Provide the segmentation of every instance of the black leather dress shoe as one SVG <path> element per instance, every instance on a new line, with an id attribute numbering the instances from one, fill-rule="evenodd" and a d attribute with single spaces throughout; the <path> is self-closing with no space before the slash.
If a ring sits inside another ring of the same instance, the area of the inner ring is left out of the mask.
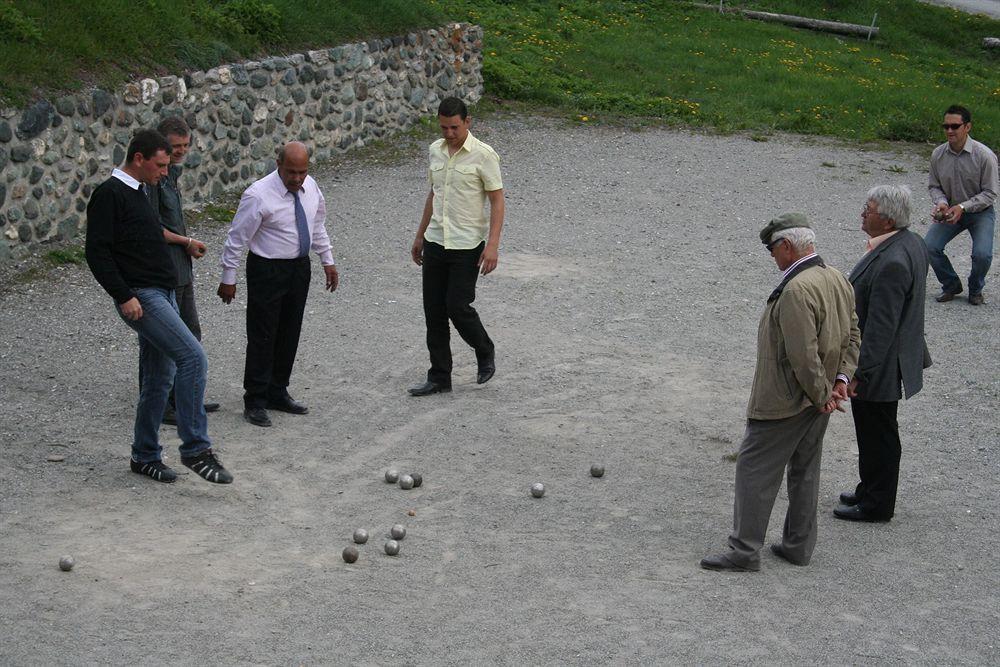
<path id="1" fill-rule="evenodd" d="M 428 381 L 420 385 L 413 387 L 408 390 L 411 396 L 424 396 L 439 393 L 444 393 L 451 392 L 452 388 L 450 384 L 442 384 Z"/>
<path id="2" fill-rule="evenodd" d="M 276 399 L 268 399 L 266 408 L 288 413 L 300 415 L 308 414 L 309 410 L 308 407 L 296 401 L 289 396 Z"/>
<path id="3" fill-rule="evenodd" d="M 204 408 L 206 413 L 210 413 L 217 412 L 220 408 L 220 404 L 215 402 L 208 402 L 204 404 Z"/>
<path id="4" fill-rule="evenodd" d="M 754 572 L 759 571 L 760 567 L 759 563 L 740 565 L 732 561 L 724 553 L 712 556 L 707 556 L 700 561 L 700 567 L 704 569 L 716 571 L 745 572 Z"/>
<path id="5" fill-rule="evenodd" d="M 797 561 L 791 558 L 784 549 L 780 543 L 772 543 L 769 547 L 771 552 L 778 557 L 793 565 L 801 567 L 805 566 L 806 564 Z"/>
<path id="6" fill-rule="evenodd" d="M 495 363 L 492 361 L 485 363 L 479 365 L 477 375 L 477 384 L 483 384 L 490 380 L 495 375 Z"/>
<path id="7" fill-rule="evenodd" d="M 248 422 L 256 426 L 265 427 L 269 427 L 273 425 L 265 409 L 258 407 L 249 408 L 244 409 L 244 419 Z"/>
<path id="8" fill-rule="evenodd" d="M 162 418 L 162 424 L 172 425 L 177 426 L 177 418 L 175 408 L 169 404 L 165 408 L 164 414 Z"/>
<path id="9" fill-rule="evenodd" d="M 854 492 L 842 492 L 839 496 L 840 504 L 847 506 L 853 506 L 858 504 L 858 499 Z"/>
<path id="10" fill-rule="evenodd" d="M 849 521 L 866 522 L 875 522 L 882 523 L 890 521 L 890 519 L 875 516 L 866 512 L 857 505 L 852 506 L 840 505 L 833 510 L 833 513 L 836 518 Z"/>

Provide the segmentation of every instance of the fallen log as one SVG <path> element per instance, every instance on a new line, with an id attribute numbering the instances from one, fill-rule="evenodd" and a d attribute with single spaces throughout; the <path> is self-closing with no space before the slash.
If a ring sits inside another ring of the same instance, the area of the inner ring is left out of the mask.
<path id="1" fill-rule="evenodd" d="M 691 3 L 697 7 L 727 13 L 739 14 L 748 18 L 769 22 L 775 22 L 820 31 L 859 37 L 871 38 L 878 35 L 879 27 L 807 18 L 803 17 L 751 10 L 735 7 L 727 7 L 702 3 Z"/>

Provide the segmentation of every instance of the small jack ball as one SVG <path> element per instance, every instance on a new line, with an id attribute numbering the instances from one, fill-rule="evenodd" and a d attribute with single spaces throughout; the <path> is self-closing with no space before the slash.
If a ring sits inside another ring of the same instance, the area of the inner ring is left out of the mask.
<path id="1" fill-rule="evenodd" d="M 345 547 L 342 553 L 343 560 L 348 563 L 352 563 L 356 562 L 359 556 L 359 551 L 354 545 L 350 545 Z"/>
<path id="2" fill-rule="evenodd" d="M 590 471 L 591 476 L 596 477 L 594 478 L 599 478 L 603 476 L 605 471 L 604 466 L 595 464 L 591 466 Z"/>
<path id="3" fill-rule="evenodd" d="M 422 475 L 418 473 L 411 473 L 410 475 L 413 480 L 413 488 L 421 487 L 422 483 Z"/>
<path id="4" fill-rule="evenodd" d="M 363 528 L 359 528 L 354 531 L 353 535 L 353 539 L 355 543 L 359 544 L 363 544 L 367 542 L 369 536 L 367 531 Z"/>
<path id="5" fill-rule="evenodd" d="M 414 486 L 414 479 L 409 475 L 404 474 L 399 477 L 398 482 L 400 488 L 406 490 L 412 489 Z"/>
<path id="6" fill-rule="evenodd" d="M 396 540 L 401 540 L 405 537 L 406 533 L 406 528 L 401 524 L 396 524 L 391 527 L 390 532 L 391 537 Z"/>
<path id="7" fill-rule="evenodd" d="M 530 491 L 532 496 L 536 498 L 540 498 L 544 495 L 545 491 L 545 486 L 541 483 L 534 483 L 531 487 Z"/>
<path id="8" fill-rule="evenodd" d="M 394 556 L 398 554 L 400 549 L 399 543 L 395 540 L 390 540 L 385 543 L 384 550 L 387 555 Z"/>
<path id="9" fill-rule="evenodd" d="M 396 483 L 399 477 L 399 472 L 393 469 L 390 469 L 386 471 L 384 476 L 387 483 Z"/>
<path id="10" fill-rule="evenodd" d="M 75 565 L 75 561 L 73 557 L 69 555 L 67 555 L 60 558 L 59 562 L 59 566 L 60 570 L 67 572 L 72 570 Z"/>

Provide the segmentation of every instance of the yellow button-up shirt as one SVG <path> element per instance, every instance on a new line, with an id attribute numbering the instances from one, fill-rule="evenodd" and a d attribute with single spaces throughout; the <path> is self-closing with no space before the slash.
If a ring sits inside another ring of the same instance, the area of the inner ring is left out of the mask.
<path id="1" fill-rule="evenodd" d="M 449 157 L 447 144 L 443 138 L 432 143 L 429 150 L 429 167 L 428 176 L 433 192 L 433 206 L 431 219 L 424 236 L 425 240 L 439 244 L 448 249 L 473 249 L 488 238 L 489 224 L 484 208 L 488 192 L 503 189 L 499 163 L 499 156 L 490 146 L 480 141 L 469 133 L 462 147 L 453 155 Z"/>

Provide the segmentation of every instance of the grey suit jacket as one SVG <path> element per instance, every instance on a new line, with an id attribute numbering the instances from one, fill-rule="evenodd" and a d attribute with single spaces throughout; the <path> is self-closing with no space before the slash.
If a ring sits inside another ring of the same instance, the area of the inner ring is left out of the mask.
<path id="1" fill-rule="evenodd" d="M 857 314 L 862 337 L 858 367 L 853 378 L 858 380 L 858 398 L 870 401 L 891 402 L 901 400 L 901 383 L 908 399 L 922 389 L 922 372 L 931 362 L 924 335 L 924 317 L 928 254 L 923 238 L 907 229 L 903 229 L 866 254 L 852 270 L 849 279 L 854 288 Z"/>

